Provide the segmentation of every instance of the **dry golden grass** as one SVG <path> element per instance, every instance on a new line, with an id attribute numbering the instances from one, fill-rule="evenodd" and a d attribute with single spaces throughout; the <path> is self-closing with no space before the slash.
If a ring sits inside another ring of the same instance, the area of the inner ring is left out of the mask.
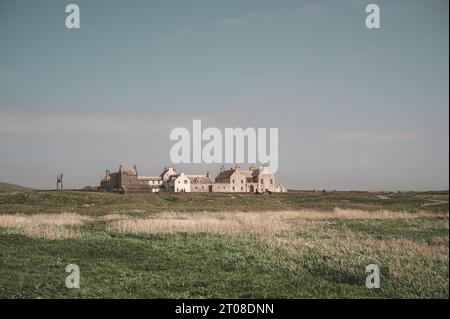
<path id="1" fill-rule="evenodd" d="M 109 221 L 109 229 L 133 233 L 162 233 L 191 232 L 195 233 L 202 232 L 234 235 L 244 233 L 262 233 L 267 232 L 272 233 L 281 231 L 285 229 L 287 225 L 278 218 L 269 213 L 160 213 L 144 218 L 134 218 L 127 216 L 118 217 Z"/>
<path id="2" fill-rule="evenodd" d="M 336 208 L 332 211 L 328 211 L 306 210 L 296 212 L 300 218 L 320 218 L 318 219 L 327 218 L 356 219 L 411 219 L 423 217 L 440 217 L 447 216 L 448 218 L 448 213 L 430 212 L 419 212 L 415 213 L 405 212 L 395 212 L 386 210 L 376 211 L 368 211 L 352 209 L 346 209 Z"/>
<path id="3" fill-rule="evenodd" d="M 389 249 L 443 255 L 442 249 L 448 248 L 448 242 L 440 240 L 430 244 L 404 239 L 378 240 L 369 236 L 361 236 L 348 231 L 339 231 L 325 227 L 335 219 L 412 219 L 420 217 L 445 216 L 447 220 L 443 221 L 448 229 L 448 213 L 434 213 L 424 212 L 414 213 L 383 211 L 368 212 L 360 210 L 338 209 L 333 211 L 317 211 L 313 210 L 293 211 L 267 212 L 205 212 L 189 213 L 167 212 L 153 214 L 145 217 L 134 217 L 126 215 L 112 214 L 99 217 L 89 217 L 71 213 L 24 215 L 0 215 L 0 227 L 8 228 L 8 232 L 19 233 L 32 237 L 51 238 L 66 238 L 80 235 L 75 230 L 65 226 L 78 225 L 86 221 L 102 221 L 107 223 L 107 230 L 128 233 L 175 233 L 179 232 L 198 233 L 207 233 L 236 236 L 247 235 L 256 235 L 266 243 L 293 248 L 298 247 L 312 247 L 329 245 L 334 242 L 346 243 L 354 248 L 356 243 L 377 249 Z M 308 239 L 292 235 L 297 231 L 308 231 Z M 278 236 L 283 233 L 287 236 Z"/>
<path id="4" fill-rule="evenodd" d="M 185 213 L 169 212 L 159 213 L 143 218 L 135 218 L 128 216 L 120 215 L 105 217 L 109 222 L 109 229 L 133 233 L 151 233 L 200 232 L 235 235 L 238 234 L 263 234 L 276 233 L 290 229 L 289 221 L 298 218 L 300 212 L 213 212 Z"/>
<path id="5" fill-rule="evenodd" d="M 102 218 L 110 223 L 108 229 L 134 233 L 162 233 L 185 232 L 202 232 L 224 234 L 241 234 L 250 233 L 263 234 L 274 233 L 291 230 L 294 225 L 299 226 L 299 225 L 313 228 L 319 224 L 327 223 L 326 219 L 331 219 L 335 218 L 344 219 L 410 219 L 427 216 L 448 216 L 448 214 L 432 213 L 408 213 L 384 211 L 369 212 L 360 210 L 353 210 L 335 209 L 334 211 L 328 212 L 315 211 L 311 210 L 297 211 L 263 212 L 217 212 L 213 213 L 209 212 L 187 213 L 167 212 L 159 213 L 146 217 L 137 218 L 124 215 L 110 215 Z"/>
<path id="6" fill-rule="evenodd" d="M 359 258 L 379 252 L 389 252 L 392 256 L 389 272 L 393 276 L 399 276 L 404 272 L 401 258 L 422 256 L 431 260 L 448 261 L 448 239 L 438 237 L 430 243 L 402 238 L 386 238 L 381 240 L 369 235 L 356 233 L 347 228 L 337 229 L 330 225 L 338 219 L 393 219 L 413 219 L 421 217 L 447 217 L 438 223 L 448 228 L 448 213 L 428 213 L 424 212 L 414 213 L 383 211 L 370 212 L 358 210 L 337 209 L 326 212 L 312 210 L 271 212 L 205 212 L 189 213 L 169 212 L 157 213 L 143 217 L 115 214 L 96 217 L 90 217 L 72 213 L 23 215 L 0 215 L 0 227 L 6 228 L 8 233 L 17 233 L 32 237 L 54 239 L 81 236 L 80 232 L 68 226 L 79 225 L 84 222 L 106 222 L 107 231 L 117 231 L 127 233 L 206 233 L 230 236 L 254 236 L 270 250 L 281 248 L 285 255 L 284 263 L 292 263 L 293 268 L 299 260 L 315 252 L 330 258 L 338 258 L 332 256 L 353 256 L 348 260 L 336 259 L 335 263 L 346 263 L 357 262 Z"/>
<path id="7" fill-rule="evenodd" d="M 359 247 L 366 248 L 397 251 L 424 254 L 440 259 L 448 258 L 448 241 L 437 241 L 431 244 L 405 239 L 391 239 L 379 240 L 373 237 L 356 234 L 348 230 L 338 230 L 325 227 L 335 219 L 411 219 L 436 216 L 447 217 L 445 224 L 448 229 L 448 213 L 428 213 L 424 212 L 414 213 L 383 211 L 370 212 L 358 210 L 336 209 L 330 212 L 325 212 L 309 210 L 301 211 L 259 212 L 216 212 L 183 213 L 169 212 L 159 213 L 146 217 L 132 217 L 124 215 L 105 216 L 102 218 L 108 222 L 108 230 L 129 233 L 175 233 L 179 232 L 200 233 L 208 233 L 224 235 L 256 235 L 266 244 L 285 247 L 289 254 L 300 254 L 306 249 L 319 249 L 324 252 L 330 249 L 353 250 Z M 295 235 L 295 231 L 308 231 L 308 239 Z"/>
<path id="8" fill-rule="evenodd" d="M 62 213 L 60 214 L 44 214 L 26 215 L 16 214 L 0 215 L 0 227 L 7 228 L 9 233 L 20 233 L 32 237 L 47 238 L 51 239 L 58 238 L 67 238 L 76 236 L 79 234 L 72 229 L 66 228 L 65 226 L 77 225 L 91 218 L 71 213 Z"/>

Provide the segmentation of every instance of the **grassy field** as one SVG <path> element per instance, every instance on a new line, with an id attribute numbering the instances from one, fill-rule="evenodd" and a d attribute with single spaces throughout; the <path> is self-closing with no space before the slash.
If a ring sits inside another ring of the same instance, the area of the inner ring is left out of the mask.
<path id="1" fill-rule="evenodd" d="M 48 192 L 4 188 L 0 193 L 0 298 L 96 298 L 100 297 L 117 298 L 370 298 L 449 298 L 449 247 L 448 192 L 398 193 L 334 192 L 298 192 L 268 195 L 236 194 L 117 194 L 71 191 Z M 65 288 L 65 266 L 70 263 L 77 264 L 81 270 L 81 289 Z M 365 285 L 367 264 L 378 264 L 381 271 L 381 289 L 369 290 Z"/>

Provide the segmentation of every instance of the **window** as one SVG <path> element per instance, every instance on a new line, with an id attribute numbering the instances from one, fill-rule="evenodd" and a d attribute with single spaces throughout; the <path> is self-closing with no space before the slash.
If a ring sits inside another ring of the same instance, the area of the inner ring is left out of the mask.
<path id="1" fill-rule="evenodd" d="M 180 184 L 180 181 L 177 182 Z"/>
<path id="2" fill-rule="evenodd" d="M 232 187 L 233 192 L 235 189 L 235 187 Z"/>
<path id="3" fill-rule="evenodd" d="M 270 184 L 273 184 L 273 179 L 270 179 Z"/>
<path id="4" fill-rule="evenodd" d="M 244 180 L 241 180 L 241 184 L 245 183 L 244 182 Z"/>
<path id="5" fill-rule="evenodd" d="M 241 191 L 243 191 L 243 187 L 241 187 Z"/>
<path id="6" fill-rule="evenodd" d="M 235 182 L 235 180 L 232 180 L 233 185 Z"/>
<path id="7" fill-rule="evenodd" d="M 184 180 L 184 184 L 187 184 L 187 180 Z"/>
<path id="8" fill-rule="evenodd" d="M 265 183 L 263 181 L 263 179 L 260 180 L 261 184 Z"/>

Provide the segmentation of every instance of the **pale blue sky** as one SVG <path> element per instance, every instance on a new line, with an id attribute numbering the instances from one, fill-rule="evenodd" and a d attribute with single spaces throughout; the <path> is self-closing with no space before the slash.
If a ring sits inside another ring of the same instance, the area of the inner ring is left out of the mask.
<path id="1" fill-rule="evenodd" d="M 75 1 L 81 8 L 81 30 L 68 30 L 65 26 L 65 7 L 70 1 L 0 1 L 0 180 L 41 188 L 53 187 L 56 173 L 64 172 L 66 186 L 75 187 L 98 184 L 105 168 L 115 169 L 121 164 L 137 164 L 143 174 L 156 175 L 169 160 L 170 129 L 180 126 L 191 127 L 193 119 L 201 119 L 204 126 L 231 127 L 278 127 L 280 138 L 278 175 L 281 184 L 294 188 L 398 190 L 449 189 L 448 0 L 361 1 L 357 0 L 302 1 L 298 0 L 156 1 Z M 376 2 L 381 7 L 381 30 L 365 29 L 365 5 Z M 208 169 L 206 165 L 182 165 L 183 170 L 200 173 Z"/>

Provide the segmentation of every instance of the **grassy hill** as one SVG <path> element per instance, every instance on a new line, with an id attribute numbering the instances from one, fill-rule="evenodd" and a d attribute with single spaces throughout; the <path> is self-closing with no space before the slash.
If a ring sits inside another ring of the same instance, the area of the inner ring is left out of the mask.
<path id="1" fill-rule="evenodd" d="M 1 182 L 0 183 L 0 192 L 8 192 L 23 191 L 28 189 L 28 188 L 21 186 L 9 183 Z"/>

